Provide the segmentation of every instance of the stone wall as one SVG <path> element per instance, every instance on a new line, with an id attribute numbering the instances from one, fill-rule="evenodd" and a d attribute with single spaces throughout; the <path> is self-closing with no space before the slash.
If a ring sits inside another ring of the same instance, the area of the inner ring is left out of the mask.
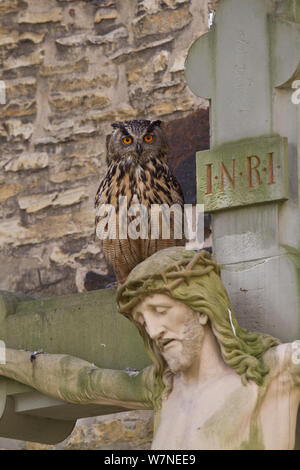
<path id="1" fill-rule="evenodd" d="M 149 449 L 151 445 L 153 433 L 153 420 L 151 411 L 133 411 L 92 418 L 88 418 L 79 420 L 71 435 L 64 441 L 56 445 L 45 445 L 32 442 L 27 442 L 9 439 L 0 438 L 0 450 L 142 450 Z"/>
<path id="2" fill-rule="evenodd" d="M 89 271 L 103 275 L 109 274 L 99 246 L 94 240 L 94 197 L 99 181 L 105 173 L 105 137 L 110 131 L 112 121 L 139 118 L 159 118 L 168 122 L 185 117 L 199 109 L 207 107 L 207 102 L 195 97 L 186 87 L 183 70 L 185 56 L 192 41 L 207 29 L 207 13 L 215 7 L 215 1 L 200 0 L 14 0 L 0 0 L 0 78 L 6 86 L 6 104 L 0 104 L 0 139 L 1 143 L 0 176 L 0 289 L 49 297 L 85 290 L 86 276 Z M 139 412 L 116 417 L 104 417 L 78 423 L 73 435 L 58 448 L 141 448 L 149 446 L 151 438 L 151 421 L 148 415 Z M 0 447 L 31 448 L 45 448 L 39 445 L 2 440 Z"/>
<path id="3" fill-rule="evenodd" d="M 0 172 L 0 264 L 6 268 L 0 271 L 0 289 L 47 296 L 59 295 L 84 290 L 85 277 L 88 270 L 107 275 L 107 267 L 98 244 L 94 242 L 94 211 L 93 202 L 98 183 L 105 173 L 105 135 L 111 131 L 110 123 L 117 120 L 137 118 L 159 118 L 168 121 L 184 116 L 208 103 L 195 97 L 186 87 L 183 72 L 184 59 L 191 42 L 207 28 L 208 0 L 99 0 L 95 1 L 39 0 L 1 0 L 0 5 L 1 24 L 0 37 L 0 78 L 6 84 L 6 105 L 0 105 L 0 129 L 1 149 Z"/>

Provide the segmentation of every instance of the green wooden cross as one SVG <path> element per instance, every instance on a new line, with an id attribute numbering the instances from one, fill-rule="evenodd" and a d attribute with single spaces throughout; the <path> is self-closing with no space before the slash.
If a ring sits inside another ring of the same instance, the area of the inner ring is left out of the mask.
<path id="1" fill-rule="evenodd" d="M 0 324 L 1 338 L 7 347 L 35 351 L 41 349 L 48 353 L 67 354 L 84 359 L 102 368 L 121 370 L 129 368 L 140 370 L 150 364 L 141 339 L 135 327 L 119 313 L 116 306 L 114 289 L 106 289 L 83 294 L 77 294 L 47 299 L 37 299 L 0 291 Z M 40 442 L 49 444 L 59 442 L 69 436 L 78 418 L 101 415 L 128 410 L 106 405 L 76 405 L 49 398 L 27 386 L 0 376 L 0 436 L 5 437 Z"/>

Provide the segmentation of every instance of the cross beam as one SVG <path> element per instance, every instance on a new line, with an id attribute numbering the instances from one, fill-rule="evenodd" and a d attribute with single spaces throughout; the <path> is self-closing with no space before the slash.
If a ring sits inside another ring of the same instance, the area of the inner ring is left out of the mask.
<path id="1" fill-rule="evenodd" d="M 87 293 L 64 296 L 48 299 L 37 299 L 7 292 L 0 292 L 0 324 L 1 338 L 5 343 L 6 347 L 34 351 L 41 349 L 48 353 L 67 354 L 84 359 L 102 368 L 122 370 L 128 368 L 140 370 L 150 364 L 141 339 L 135 327 L 125 318 L 118 313 L 114 289 L 105 289 Z M 69 436 L 78 418 L 103 415 L 128 410 L 117 406 L 99 405 L 76 405 L 49 398 L 31 388 L 9 379 L 0 377 L 0 436 L 18 439 L 35 441 L 50 444 L 59 442 Z"/>

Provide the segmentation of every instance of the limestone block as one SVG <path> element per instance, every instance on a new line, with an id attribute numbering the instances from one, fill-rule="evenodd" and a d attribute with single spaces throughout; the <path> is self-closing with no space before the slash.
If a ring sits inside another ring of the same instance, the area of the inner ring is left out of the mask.
<path id="1" fill-rule="evenodd" d="M 40 43 L 44 40 L 45 36 L 46 33 L 35 33 L 28 31 L 20 35 L 18 39 L 20 42 L 29 41 L 35 44 L 39 44 Z"/>
<path id="2" fill-rule="evenodd" d="M 149 108 L 148 112 L 155 116 L 161 116 L 173 113 L 177 111 L 188 111 L 193 109 L 194 107 L 194 101 L 192 98 L 188 97 L 183 97 L 185 98 L 180 98 L 174 101 L 164 101 L 156 103 L 152 106 Z"/>
<path id="3" fill-rule="evenodd" d="M 169 55 L 170 55 L 168 51 L 162 51 L 154 57 L 152 62 L 153 72 L 156 73 L 164 71 L 167 67 L 168 65 Z"/>
<path id="4" fill-rule="evenodd" d="M 144 13 L 151 14 L 156 13 L 164 8 L 168 8 L 173 9 L 180 7 L 182 4 L 191 2 L 189 1 L 191 0 L 143 0 L 138 2 L 138 13 Z"/>
<path id="5" fill-rule="evenodd" d="M 40 279 L 40 284 L 44 286 L 46 286 L 63 280 L 66 276 L 66 271 L 68 271 L 68 269 L 61 269 L 57 271 L 47 268 L 43 267 L 39 269 Z"/>
<path id="6" fill-rule="evenodd" d="M 140 82 L 141 79 L 142 81 L 145 75 L 145 71 L 144 68 L 138 67 L 133 70 L 128 71 L 127 74 L 127 79 L 129 84 L 132 85 L 136 84 Z"/>
<path id="7" fill-rule="evenodd" d="M 3 15 L 10 13 L 16 12 L 20 11 L 23 7 L 20 1 L 18 0 L 1 0 L 0 5 L 0 14 Z"/>
<path id="8" fill-rule="evenodd" d="M 161 51 L 163 52 L 158 54 L 153 58 L 153 62 L 148 63 L 144 66 L 139 62 L 132 67 L 128 67 L 127 76 L 128 83 L 133 86 L 130 87 L 129 94 L 136 90 L 142 91 L 143 93 L 157 88 L 165 82 L 167 74 L 161 74 L 158 81 L 154 74 L 165 71 L 167 67 L 169 58 L 169 54 L 167 51 Z M 163 54 L 165 52 L 168 54 Z"/>
<path id="9" fill-rule="evenodd" d="M 34 100 L 27 100 L 23 102 L 19 101 L 11 101 L 5 105 L 0 107 L 0 118 L 12 117 L 27 116 L 33 115 L 37 113 L 37 108 L 36 101 Z"/>
<path id="10" fill-rule="evenodd" d="M 67 253 L 63 251 L 60 247 L 56 245 L 52 250 L 49 259 L 54 263 L 61 266 L 69 266 L 73 268 L 77 268 L 82 266 L 79 261 L 85 260 L 87 258 L 91 255 L 95 257 L 100 254 L 102 250 L 99 245 L 89 244 L 79 252 L 72 254 Z"/>
<path id="11" fill-rule="evenodd" d="M 58 8 L 52 9 L 49 8 L 49 10 L 45 12 L 36 13 L 28 11 L 25 12 L 21 14 L 20 15 L 17 21 L 20 24 L 33 24 L 53 22 L 58 22 L 62 21 L 63 17 L 62 16 L 62 8 Z"/>
<path id="12" fill-rule="evenodd" d="M 160 0 L 140 0 L 138 3 L 137 7 L 137 11 L 139 14 L 144 13 L 151 14 L 156 13 L 161 10 L 160 5 Z"/>
<path id="13" fill-rule="evenodd" d="M 108 74 L 105 73 L 91 78 L 81 77 L 83 78 L 71 78 L 50 80 L 49 83 L 50 90 L 55 92 L 70 91 L 78 91 L 85 90 L 89 88 L 93 88 L 110 87 L 115 85 L 117 80 L 117 73 L 112 72 Z"/>
<path id="14" fill-rule="evenodd" d="M 6 184 L 1 186 L 0 187 L 0 203 L 4 202 L 5 201 L 9 198 L 15 195 L 21 191 L 22 190 L 22 186 L 19 184 Z"/>
<path id="15" fill-rule="evenodd" d="M 60 38 L 56 39 L 56 43 L 67 47 L 82 46 L 87 44 L 91 44 L 96 45 L 116 43 L 120 40 L 128 37 L 128 32 L 127 28 L 123 27 L 119 27 L 108 33 L 103 35 L 96 35 L 88 33 L 84 33 Z"/>
<path id="16" fill-rule="evenodd" d="M 184 53 L 180 56 L 175 57 L 174 63 L 173 64 L 170 70 L 170 72 L 177 73 L 175 72 L 180 72 L 184 70 L 184 66 L 186 54 Z"/>
<path id="17" fill-rule="evenodd" d="M 1 27 L 0 32 L 0 46 L 14 45 L 16 47 L 18 46 L 18 42 L 22 42 L 27 41 L 33 42 L 34 44 L 38 44 L 42 42 L 45 36 L 45 33 L 37 34 L 39 33 L 26 32 L 21 34 L 16 30 L 15 29 L 11 30 L 7 28 Z"/>
<path id="18" fill-rule="evenodd" d="M 156 41 L 152 41 L 147 43 L 143 43 L 138 47 L 129 47 L 123 48 L 110 56 L 112 60 L 121 59 L 128 59 L 128 56 L 137 54 L 137 53 L 145 51 L 151 49 L 158 48 L 162 46 L 170 43 L 174 40 L 174 36 L 168 36 L 163 39 Z"/>
<path id="19" fill-rule="evenodd" d="M 109 105 L 110 101 L 107 95 L 99 94 L 93 93 L 95 94 L 89 94 L 85 93 L 80 95 L 67 95 L 69 96 L 64 95 L 56 97 L 52 97 L 49 101 L 52 107 L 56 110 L 65 112 L 75 108 L 103 108 Z"/>
<path id="20" fill-rule="evenodd" d="M 73 266 L 74 264 L 74 260 L 70 259 L 70 258 L 69 254 L 65 253 L 57 246 L 55 246 L 52 251 L 49 259 L 55 264 L 64 266 L 69 265 Z"/>
<path id="21" fill-rule="evenodd" d="M 134 411 L 118 413 L 91 418 L 85 418 L 78 420 L 76 425 L 71 435 L 62 442 L 56 445 L 48 445 L 29 442 L 8 442 L 4 439 L 0 440 L 0 446 L 2 440 L 4 449 L 9 445 L 14 447 L 8 447 L 14 450 L 24 449 L 29 450 L 126 450 L 139 450 L 150 449 L 151 443 L 153 436 L 153 411 Z"/>
<path id="22" fill-rule="evenodd" d="M 88 67 L 88 60 L 86 57 L 77 61 L 69 63 L 65 63 L 62 65 L 45 65 L 41 66 L 39 72 L 40 76 L 45 77 L 55 76 L 57 75 L 75 73 L 73 74 L 84 72 L 86 72 Z"/>
<path id="23" fill-rule="evenodd" d="M 10 171 L 15 172 L 25 170 L 34 170 L 46 168 L 48 165 L 48 154 L 44 152 L 37 152 L 35 153 L 26 153 L 22 154 L 18 157 L 9 161 L 4 167 L 5 171 Z"/>
<path id="24" fill-rule="evenodd" d="M 86 207 L 81 210 L 74 213 L 72 217 L 75 224 L 76 230 L 78 230 L 81 235 L 85 235 L 90 236 L 95 233 L 94 232 L 95 211 L 93 207 L 89 206 L 90 207 Z"/>
<path id="25" fill-rule="evenodd" d="M 11 57 L 4 61 L 3 66 L 4 69 L 7 70 L 16 69 L 16 68 L 33 66 L 42 64 L 43 60 L 43 54 L 40 52 L 34 52 L 34 53 L 27 55 L 23 55 L 17 58 Z"/>
<path id="26" fill-rule="evenodd" d="M 51 182 L 59 184 L 69 181 L 74 181 L 92 176 L 98 174 L 98 167 L 94 164 L 90 162 L 86 162 L 83 167 L 77 165 L 73 167 L 69 170 L 56 172 L 54 168 L 52 171 L 50 169 L 49 179 Z"/>
<path id="27" fill-rule="evenodd" d="M 149 99 L 161 100 L 162 99 L 170 97 L 174 98 L 176 95 L 183 94 L 185 91 L 185 84 L 181 82 L 170 82 L 154 88 L 149 89 Z"/>
<path id="28" fill-rule="evenodd" d="M 35 78 L 33 77 L 25 77 L 20 79 L 14 80 L 7 80 L 5 81 L 6 87 L 6 95 L 7 99 L 15 98 L 17 96 L 21 95 L 23 96 L 35 94 L 36 92 L 37 83 Z"/>
<path id="29" fill-rule="evenodd" d="M 21 221 L 17 219 L 10 219 L 6 220 L 0 224 L 0 244 L 3 245 L 19 246 L 44 242 L 51 240 L 60 238 L 69 235 L 92 236 L 94 229 L 94 224 L 95 214 L 94 210 L 85 208 L 84 210 L 77 212 L 73 215 L 71 213 L 55 216 L 49 216 L 45 219 L 39 220 L 38 222 L 27 227 L 22 226 Z"/>
<path id="30" fill-rule="evenodd" d="M 114 43 L 120 40 L 127 38 L 129 34 L 127 28 L 126 28 L 122 26 L 117 28 L 110 32 L 104 35 L 88 35 L 88 42 L 96 45 L 108 43 Z"/>
<path id="31" fill-rule="evenodd" d="M 108 7 L 115 6 L 115 0 L 99 0 L 97 3 L 98 6 L 103 7 Z"/>
<path id="32" fill-rule="evenodd" d="M 73 46 L 81 46 L 86 44 L 88 39 L 88 35 L 85 33 L 81 33 L 83 34 L 80 34 L 64 37 L 56 39 L 56 43 L 64 46 L 68 46 L 72 47 Z"/>
<path id="33" fill-rule="evenodd" d="M 6 124 L 1 124 L 0 127 L 0 136 L 5 139 L 8 139 L 8 134 L 7 129 L 5 125 Z"/>
<path id="34" fill-rule="evenodd" d="M 59 193 L 56 199 L 54 200 L 52 205 L 55 207 L 57 206 L 61 206 L 62 207 L 72 205 L 82 201 L 87 198 L 88 198 L 87 192 L 87 188 L 83 186 L 80 187 L 76 188 L 75 188 Z"/>
<path id="35" fill-rule="evenodd" d="M 115 0 L 99 0 L 98 4 L 99 6 L 108 7 L 115 6 L 116 3 Z"/>
<path id="36" fill-rule="evenodd" d="M 114 111 L 102 112 L 96 112 L 90 113 L 81 119 L 81 123 L 85 123 L 86 121 L 91 120 L 97 122 L 101 122 L 106 121 L 110 122 L 126 120 L 132 119 L 136 118 L 138 112 L 134 109 L 129 107 L 125 108 L 126 107 L 119 109 L 118 109 Z"/>
<path id="37" fill-rule="evenodd" d="M 56 193 L 46 194 L 41 194 L 29 196 L 23 196 L 18 198 L 18 202 L 21 209 L 26 210 L 27 213 L 31 213 L 36 212 L 52 205 L 53 200 L 57 197 L 58 193 L 54 192 Z"/>
<path id="38" fill-rule="evenodd" d="M 48 194 L 38 194 L 26 196 L 22 196 L 18 198 L 19 207 L 24 210 L 28 213 L 32 213 L 37 212 L 45 208 L 50 207 L 61 207 L 68 206 L 76 204 L 81 201 L 88 197 L 85 187 L 80 187 L 67 190 L 63 192 L 55 192 Z"/>
<path id="39" fill-rule="evenodd" d="M 172 9 L 177 8 L 181 5 L 185 3 L 189 3 L 191 1 L 189 0 L 162 0 L 162 3 Z"/>
<path id="40" fill-rule="evenodd" d="M 13 245 L 15 246 L 24 244 L 24 240 L 28 239 L 30 239 L 27 229 L 23 227 L 18 219 L 8 219 L 1 222 L 0 227 L 0 242 L 2 246 L 7 245 Z M 31 237 L 31 242 L 36 243 L 38 239 Z M 26 240 L 25 243 L 26 245 Z"/>
<path id="41" fill-rule="evenodd" d="M 10 30 L 2 27 L 0 31 L 0 46 L 4 46 L 13 44 L 17 45 L 18 37 L 18 32 L 14 30 Z M 0 7 L 1 9 L 1 5 Z"/>
<path id="42" fill-rule="evenodd" d="M 112 20 L 117 18 L 118 17 L 118 13 L 117 10 L 109 8 L 100 8 L 98 11 L 97 9 L 94 20 L 95 23 L 99 23 L 104 20 Z"/>
<path id="43" fill-rule="evenodd" d="M 158 34 L 170 33 L 172 31 L 176 31 L 181 29 L 188 25 L 191 22 L 192 18 L 188 5 L 184 5 L 182 8 L 175 10 L 167 10 L 153 14 L 145 15 L 134 20 L 132 28 L 134 33 L 137 38 L 141 38 L 149 35 Z"/>
<path id="44" fill-rule="evenodd" d="M 21 120 L 15 119 L 10 119 L 10 120 L 6 122 L 6 127 L 8 131 L 8 134 L 9 138 L 18 138 L 24 140 L 28 140 L 31 136 L 33 132 L 34 128 L 33 124 L 29 123 L 23 124 Z"/>

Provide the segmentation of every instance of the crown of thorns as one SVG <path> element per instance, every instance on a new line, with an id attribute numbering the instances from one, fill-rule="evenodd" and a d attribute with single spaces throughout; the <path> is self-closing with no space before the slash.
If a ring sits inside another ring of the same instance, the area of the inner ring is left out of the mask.
<path id="1" fill-rule="evenodd" d="M 191 278 L 205 275 L 214 270 L 220 276 L 220 267 L 211 258 L 210 254 L 204 250 L 199 252 L 189 251 L 182 247 L 172 247 L 160 251 L 148 258 L 131 271 L 124 284 L 120 286 L 117 291 L 117 299 L 119 306 L 120 312 L 125 315 L 129 315 L 133 308 L 140 301 L 142 297 L 155 292 L 166 292 L 171 295 L 173 290 L 184 282 L 188 283 Z"/>

